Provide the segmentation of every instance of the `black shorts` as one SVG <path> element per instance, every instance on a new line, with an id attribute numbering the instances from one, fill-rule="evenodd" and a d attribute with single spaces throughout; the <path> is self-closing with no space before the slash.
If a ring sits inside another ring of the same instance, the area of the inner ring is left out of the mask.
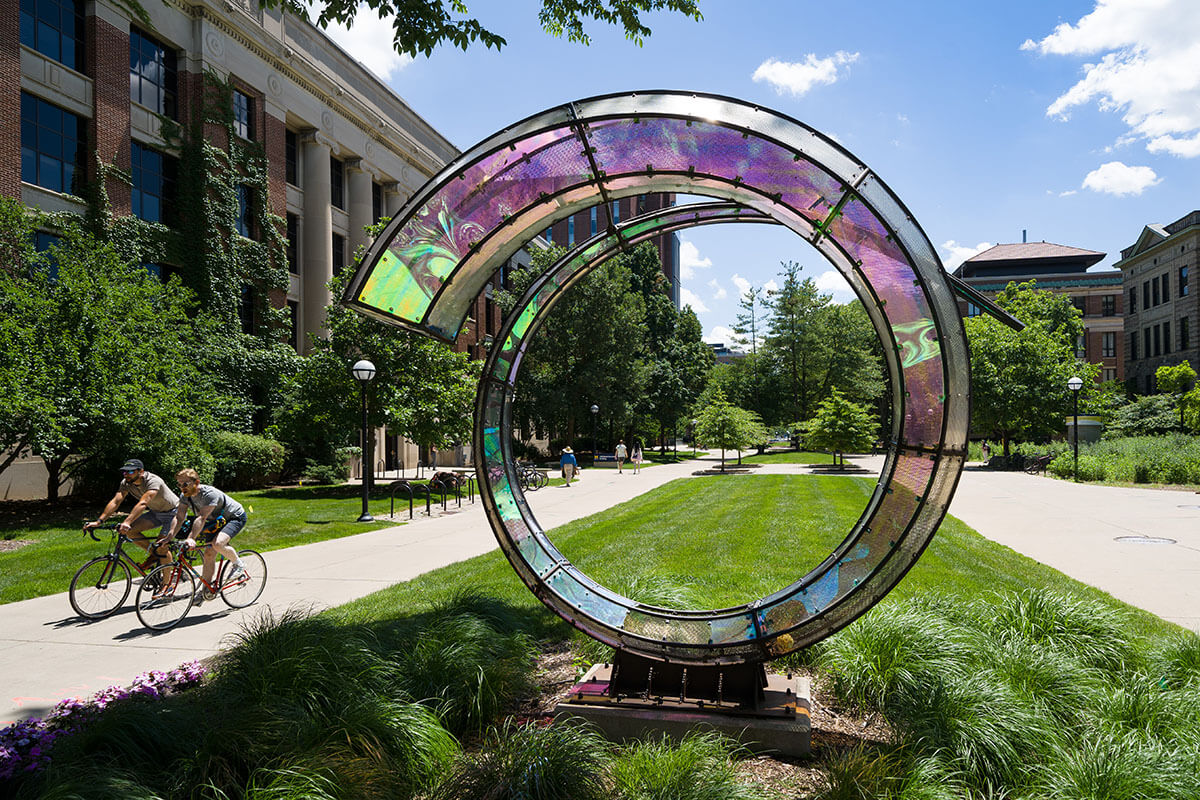
<path id="1" fill-rule="evenodd" d="M 195 538 L 197 542 L 207 544 L 213 542 L 218 534 L 223 532 L 231 539 L 237 535 L 244 527 L 247 521 L 247 515 L 243 512 L 227 518 L 218 518 L 215 524 L 209 523 Z"/>

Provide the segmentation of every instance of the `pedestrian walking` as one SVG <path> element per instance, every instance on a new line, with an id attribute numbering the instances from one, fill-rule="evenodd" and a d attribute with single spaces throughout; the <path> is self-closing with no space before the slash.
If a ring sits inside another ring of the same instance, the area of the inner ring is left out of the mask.
<path id="1" fill-rule="evenodd" d="M 623 464 L 627 457 L 628 453 L 625 443 L 621 439 L 615 449 L 615 457 L 618 468 L 618 474 L 623 474 Z"/>
<path id="2" fill-rule="evenodd" d="M 633 466 L 634 474 L 639 474 L 641 465 L 643 460 L 643 454 L 640 442 L 635 442 L 632 453 L 631 462 Z"/>
<path id="3" fill-rule="evenodd" d="M 571 448 L 568 446 L 563 448 L 560 460 L 560 465 L 562 476 L 566 482 L 565 486 L 569 487 L 575 476 L 578 464 Z"/>

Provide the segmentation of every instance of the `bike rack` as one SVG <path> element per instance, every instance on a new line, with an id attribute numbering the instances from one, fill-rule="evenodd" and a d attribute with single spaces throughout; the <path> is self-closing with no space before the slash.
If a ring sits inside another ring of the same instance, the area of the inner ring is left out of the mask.
<path id="1" fill-rule="evenodd" d="M 394 516 L 394 512 L 395 494 L 398 489 L 403 489 L 407 492 L 409 504 L 410 521 L 413 517 L 414 494 L 418 491 L 423 491 L 426 499 L 426 512 L 427 516 L 431 516 L 431 492 L 426 484 L 413 484 L 407 479 L 402 479 L 391 483 L 390 492 L 391 505 L 390 516 Z"/>

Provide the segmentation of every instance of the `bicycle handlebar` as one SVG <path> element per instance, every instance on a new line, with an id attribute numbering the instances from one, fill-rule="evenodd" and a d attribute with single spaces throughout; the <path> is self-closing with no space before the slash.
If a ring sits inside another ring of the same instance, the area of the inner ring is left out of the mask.
<path id="1" fill-rule="evenodd" d="M 84 532 L 88 534 L 94 541 L 98 542 L 102 541 L 96 536 L 95 531 L 100 530 L 116 530 L 119 524 L 114 522 L 114 523 L 101 524 L 92 528 L 85 528 Z"/>

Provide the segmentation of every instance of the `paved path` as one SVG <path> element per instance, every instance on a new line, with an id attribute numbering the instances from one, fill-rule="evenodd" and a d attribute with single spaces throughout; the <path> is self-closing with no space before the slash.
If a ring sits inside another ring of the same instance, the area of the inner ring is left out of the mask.
<path id="1" fill-rule="evenodd" d="M 261 602 L 247 610 L 232 611 L 218 600 L 194 610 L 178 628 L 163 634 L 151 634 L 141 626 L 130 606 L 105 621 L 86 623 L 73 616 L 65 594 L 0 605 L 0 724 L 40 713 L 63 697 L 88 694 L 111 684 L 128 684 L 136 673 L 150 669 L 168 669 L 188 659 L 204 657 L 216 651 L 247 615 L 297 606 L 322 608 L 335 606 L 444 565 L 475 556 L 497 547 L 480 505 L 466 503 L 459 512 L 349 537 L 266 553 L 270 577 Z M 1200 493 L 1088 486 L 1013 473 L 997 473 L 968 467 L 960 483 L 950 512 L 988 537 L 1178 624 L 1200 629 Z M 553 487 L 526 495 L 546 530 L 594 514 L 712 463 L 685 462 L 619 475 L 612 469 L 585 470 L 582 479 L 571 487 Z M 1118 537 L 1138 535 L 1172 538 L 1177 544 L 1149 545 L 1116 541 Z M 811 471 L 800 465 L 772 465 L 754 470 L 754 475 Z M 883 458 L 859 459 L 860 475 L 877 476 Z"/>

